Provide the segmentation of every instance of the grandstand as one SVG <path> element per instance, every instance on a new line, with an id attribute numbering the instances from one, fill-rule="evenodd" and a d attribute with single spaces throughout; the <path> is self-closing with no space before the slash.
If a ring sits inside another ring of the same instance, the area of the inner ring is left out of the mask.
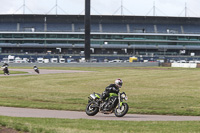
<path id="1" fill-rule="evenodd" d="M 95 15 L 91 15 L 91 51 L 92 55 L 143 55 L 190 55 L 191 53 L 195 53 L 195 55 L 200 55 L 200 18 L 180 17 L 169 17 L 147 16 L 127 16 Z M 13 53 L 20 54 L 27 53 L 32 54 L 39 53 L 46 54 L 47 52 L 59 54 L 80 54 L 84 49 L 84 15 L 32 15 L 24 14 L 22 15 L 0 15 L 0 52 L 3 54 L 8 54 Z M 58 51 L 57 48 L 61 48 L 61 51 Z"/>

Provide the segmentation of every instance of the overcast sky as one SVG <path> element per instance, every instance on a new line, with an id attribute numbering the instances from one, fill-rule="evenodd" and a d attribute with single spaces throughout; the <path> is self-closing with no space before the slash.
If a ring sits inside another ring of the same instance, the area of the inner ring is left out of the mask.
<path id="1" fill-rule="evenodd" d="M 200 17 L 200 0 L 91 0 L 91 14 L 96 15 L 133 15 L 152 16 L 154 15 L 153 8 L 155 2 L 155 15 L 158 16 L 185 16 L 185 3 L 187 6 L 186 5 L 187 9 L 186 15 L 189 17 Z M 56 0 L 25 0 L 25 14 L 56 14 Z M 57 0 L 57 14 L 84 14 L 84 10 L 85 0 Z M 0 0 L 0 14 L 23 14 L 24 10 L 23 11 L 23 6 L 24 0 Z"/>

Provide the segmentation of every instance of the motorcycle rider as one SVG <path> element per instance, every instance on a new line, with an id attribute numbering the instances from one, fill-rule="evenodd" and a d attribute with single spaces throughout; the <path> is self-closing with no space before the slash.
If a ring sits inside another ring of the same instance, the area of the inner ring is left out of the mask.
<path id="1" fill-rule="evenodd" d="M 34 65 L 33 69 L 36 70 L 34 69 L 38 69 L 36 65 Z"/>
<path id="2" fill-rule="evenodd" d="M 6 63 L 4 63 L 2 67 L 8 66 L 6 67 L 10 66 Z"/>
<path id="3" fill-rule="evenodd" d="M 38 68 L 35 64 L 33 68 L 35 71 L 35 72 L 39 73 L 37 72 Z"/>
<path id="4" fill-rule="evenodd" d="M 109 93 L 114 93 L 118 94 L 119 92 L 119 88 L 121 88 L 123 83 L 124 82 L 120 79 L 116 79 L 114 83 L 115 84 L 111 84 L 105 88 L 105 91 L 103 92 L 101 97 L 100 100 L 101 101 L 105 102 L 105 100 L 108 96 L 109 98 Z M 109 109 L 108 108 L 109 104 L 109 100 L 108 100 L 104 107 L 104 111 L 108 111 Z"/>
<path id="5" fill-rule="evenodd" d="M 4 75 L 7 75 L 5 74 L 9 75 L 8 65 L 9 66 L 7 63 L 4 63 L 2 67 L 4 72 Z"/>

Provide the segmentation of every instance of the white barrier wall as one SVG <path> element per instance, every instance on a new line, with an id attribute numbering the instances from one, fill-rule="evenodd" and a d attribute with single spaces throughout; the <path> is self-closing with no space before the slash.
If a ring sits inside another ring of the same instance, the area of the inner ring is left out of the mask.
<path id="1" fill-rule="evenodd" d="M 171 67 L 177 67 L 190 68 L 197 68 L 197 63 L 173 63 L 172 62 Z"/>

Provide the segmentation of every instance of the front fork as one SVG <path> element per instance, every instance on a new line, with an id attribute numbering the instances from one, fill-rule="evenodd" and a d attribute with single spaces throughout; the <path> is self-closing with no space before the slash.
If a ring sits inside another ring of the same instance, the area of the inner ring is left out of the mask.
<path id="1" fill-rule="evenodd" d="M 118 93 L 118 109 L 120 109 L 121 105 L 120 93 Z"/>

